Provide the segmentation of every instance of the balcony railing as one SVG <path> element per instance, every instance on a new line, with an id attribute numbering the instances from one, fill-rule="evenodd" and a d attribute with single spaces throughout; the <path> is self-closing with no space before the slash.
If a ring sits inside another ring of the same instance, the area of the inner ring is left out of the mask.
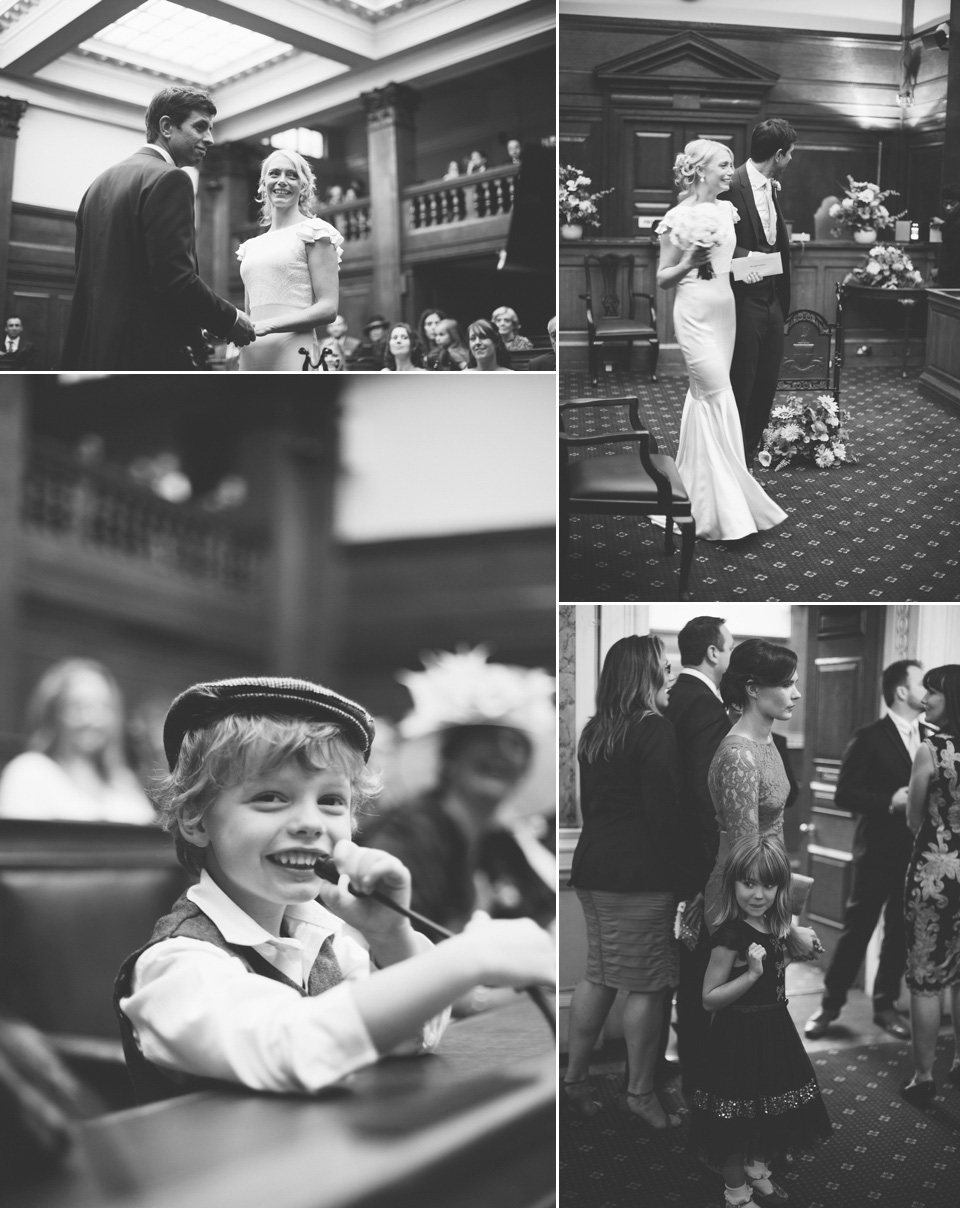
<path id="1" fill-rule="evenodd" d="M 499 166 L 481 173 L 413 186 L 403 191 L 406 231 L 414 231 L 438 227 L 508 214 L 512 209 L 517 166 L 511 164 Z"/>
<path id="2" fill-rule="evenodd" d="M 368 239 L 371 229 L 370 198 L 363 198 L 354 201 L 316 207 L 317 215 L 334 226 L 348 243 Z"/>
<path id="3" fill-rule="evenodd" d="M 25 529 L 128 560 L 135 560 L 164 572 L 217 586 L 235 593 L 253 594 L 261 588 L 264 554 L 261 543 L 219 517 L 206 514 L 194 505 L 169 503 L 127 479 L 123 471 L 112 467 L 86 466 L 68 453 L 36 441 L 31 448 L 23 483 L 22 520 Z"/>

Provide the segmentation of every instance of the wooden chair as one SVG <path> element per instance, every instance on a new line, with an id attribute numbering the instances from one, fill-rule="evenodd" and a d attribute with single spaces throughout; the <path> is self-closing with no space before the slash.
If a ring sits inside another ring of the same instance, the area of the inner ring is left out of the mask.
<path id="1" fill-rule="evenodd" d="M 843 354 L 843 287 L 836 283 L 837 316 L 835 324 L 829 324 L 820 313 L 802 309 L 791 312 L 786 318 L 784 325 L 785 343 L 777 389 L 791 392 L 816 390 L 820 393 L 830 393 L 839 405 L 840 399 L 840 377 Z"/>
<path id="2" fill-rule="evenodd" d="M 635 261 L 632 254 L 624 255 L 609 253 L 599 256 L 587 254 L 584 258 L 586 293 L 580 296 L 586 303 L 589 369 L 594 385 L 598 380 L 600 359 L 599 350 L 611 343 L 626 342 L 629 360 L 635 339 L 647 341 L 652 353 L 651 380 L 656 381 L 656 368 L 659 351 L 655 305 L 653 295 L 634 290 Z M 642 300 L 648 313 L 648 321 L 637 316 L 637 299 Z"/>
<path id="3" fill-rule="evenodd" d="M 681 556 L 678 597 L 685 600 L 696 535 L 690 500 L 673 459 L 657 452 L 656 440 L 641 418 L 637 397 L 582 399 L 560 404 L 560 473 L 561 557 L 568 555 L 570 516 L 577 514 L 622 514 L 640 517 L 664 517 L 666 522 L 664 550 L 669 556 L 674 553 L 673 524 L 677 523 L 681 536 Z M 631 431 L 584 436 L 567 435 L 563 417 L 568 411 L 628 405 Z M 570 457 L 570 450 L 622 445 L 624 450 L 605 455 Z"/>

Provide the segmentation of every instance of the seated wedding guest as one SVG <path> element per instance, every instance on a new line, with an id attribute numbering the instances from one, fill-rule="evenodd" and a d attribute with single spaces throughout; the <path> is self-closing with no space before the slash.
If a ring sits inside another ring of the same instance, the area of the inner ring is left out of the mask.
<path id="1" fill-rule="evenodd" d="M 527 822 L 505 822 L 501 810 L 529 773 L 535 745 L 553 734 L 553 678 L 542 671 L 487 662 L 486 652 L 480 648 L 456 653 L 440 652 L 425 656 L 426 671 L 397 674 L 413 695 L 413 709 L 398 727 L 404 741 L 428 740 L 438 745 L 436 783 L 426 794 L 363 821 L 359 842 L 394 853 L 412 873 L 414 909 L 453 931 L 462 931 L 477 910 L 496 918 L 528 916 L 548 927 L 555 915 L 555 860 Z"/>
<path id="2" fill-rule="evenodd" d="M 557 317 L 555 316 L 548 322 L 547 331 L 553 351 L 538 356 L 531 359 L 527 366 L 527 371 L 556 372 L 556 355 L 558 324 Z"/>
<path id="3" fill-rule="evenodd" d="M 327 336 L 337 342 L 341 348 L 348 366 L 352 366 L 352 360 L 361 342 L 357 338 L 350 336 L 347 321 L 343 316 L 338 314 L 333 322 L 326 327 Z"/>
<path id="4" fill-rule="evenodd" d="M 932 668 L 923 678 L 925 717 L 939 732 L 926 736 L 916 755 L 908 788 L 907 823 L 915 838 L 904 890 L 907 952 L 906 981 L 911 993 L 911 1014 L 914 1075 L 901 1090 L 901 1095 L 916 1106 L 928 1106 L 937 1091 L 932 1072 L 941 1016 L 942 990 L 950 989 L 954 1039 L 954 1054 L 948 1078 L 960 1086 L 960 878 L 956 874 L 960 856 L 960 664 Z"/>
<path id="5" fill-rule="evenodd" d="M 468 339 L 471 356 L 469 364 L 465 372 L 514 372 L 510 365 L 510 356 L 495 326 L 487 319 L 478 319 L 468 327 Z"/>
<path id="6" fill-rule="evenodd" d="M 506 146 L 509 162 L 518 166 L 520 165 L 522 152 L 522 147 L 520 141 L 516 139 L 509 139 Z"/>
<path id="7" fill-rule="evenodd" d="M 457 159 L 448 162 L 447 170 L 442 179 L 447 180 L 456 178 L 462 175 Z"/>
<path id="8" fill-rule="evenodd" d="M 918 723 L 924 707 L 923 671 L 917 660 L 900 660 L 883 669 L 882 692 L 888 715 L 856 731 L 843 754 L 835 792 L 835 808 L 852 812 L 857 817 L 850 889 L 844 910 L 842 930 L 825 976 L 821 1007 L 807 1020 L 803 1031 L 808 1038 L 817 1039 L 828 1033 L 842 1009 L 859 970 L 881 914 L 884 921 L 882 942 L 872 990 L 874 1023 L 899 1039 L 909 1040 L 909 1029 L 897 1011 L 906 959 L 903 907 L 903 888 L 913 840 L 906 824 L 907 790 L 913 760 L 923 738 Z"/>
<path id="9" fill-rule="evenodd" d="M 374 314 L 368 320 L 363 329 L 364 338 L 355 349 L 350 367 L 351 369 L 363 371 L 380 371 L 384 366 L 389 325 L 386 318 L 380 314 Z"/>
<path id="10" fill-rule="evenodd" d="M 511 308 L 502 305 L 494 310 L 491 318 L 497 329 L 504 344 L 508 351 L 515 351 L 528 350 L 533 347 L 532 342 L 526 337 L 520 334 L 520 325 L 517 313 Z"/>
<path id="11" fill-rule="evenodd" d="M 436 308 L 428 308 L 422 312 L 417 327 L 418 334 L 426 359 L 437 347 L 436 337 L 438 324 L 447 317 L 444 312 Z"/>
<path id="12" fill-rule="evenodd" d="M 385 364 L 381 372 L 402 372 L 425 373 L 423 349 L 418 336 L 411 326 L 405 323 L 394 324 L 391 330 L 384 359 Z"/>
<path id="13" fill-rule="evenodd" d="M 0 813 L 1 817 L 94 822 L 153 823 L 156 815 L 125 759 L 123 747 L 123 707 L 120 691 L 113 677 L 100 662 L 80 658 L 63 660 L 49 667 L 36 686 L 27 705 L 28 750 L 12 759 L 0 776 Z"/>
<path id="14" fill-rule="evenodd" d="M 340 344 L 334 339 L 329 337 L 319 343 L 319 371 L 324 372 L 344 372 L 347 368 L 345 354 Z"/>
<path id="15" fill-rule="evenodd" d="M 960 183 L 951 182 L 944 185 L 941 191 L 943 218 L 932 219 L 932 225 L 938 226 L 941 234 L 941 246 L 936 273 L 936 288 L 951 289 L 960 288 Z"/>
<path id="16" fill-rule="evenodd" d="M 428 355 L 426 363 L 429 370 L 436 371 L 460 371 L 466 369 L 470 361 L 470 352 L 464 341 L 457 322 L 453 319 L 442 319 L 437 324 L 434 350 Z"/>
<path id="17" fill-rule="evenodd" d="M 7 318 L 5 326 L 5 338 L 0 348 L 0 370 L 20 371 L 39 369 L 39 349 L 24 337 L 22 319 L 15 315 Z"/>
<path id="18" fill-rule="evenodd" d="M 674 728 L 665 716 L 672 677 L 662 642 L 656 635 L 631 635 L 613 643 L 604 660 L 597 687 L 596 712 L 583 729 L 578 748 L 583 825 L 573 858 L 570 878 L 584 913 L 588 949 L 585 975 L 573 991 L 569 1019 L 569 1055 L 563 1089 L 567 1103 L 582 1115 L 594 1115 L 599 1110 L 588 1078 L 592 1051 L 619 990 L 626 992 L 622 1026 L 627 1050 L 627 1088 L 620 1107 L 659 1131 L 679 1126 L 679 1117 L 666 1113 L 655 1088 L 655 1070 L 665 1007 L 678 980 L 678 945 L 673 933 L 678 902 L 695 888 L 695 878 L 684 862 L 693 819 L 680 795 L 678 750 Z"/>
<path id="19" fill-rule="evenodd" d="M 221 1082 L 277 1093 L 316 1091 L 391 1053 L 419 1054 L 435 1049 L 447 1024 L 449 1003 L 480 982 L 502 985 L 554 984 L 555 962 L 553 939 L 528 920 L 485 921 L 437 946 L 365 891 L 374 890 L 406 909 L 410 900 L 410 873 L 396 857 L 351 842 L 357 814 L 377 791 L 379 777 L 367 765 L 374 732 L 373 719 L 360 705 L 320 685 L 289 678 L 243 678 L 195 685 L 173 701 L 163 730 L 170 773 L 160 791 L 163 826 L 174 835 L 178 857 L 199 879 L 157 924 L 147 943 L 123 962 L 114 991 L 128 1067 L 141 1102 L 166 1098 Z M 316 874 L 315 863 L 329 856 L 341 878 L 333 885 Z"/>
<path id="20" fill-rule="evenodd" d="M 480 173 L 486 170 L 487 164 L 486 157 L 478 150 L 473 150 L 466 161 L 465 174 L 473 174 Z"/>

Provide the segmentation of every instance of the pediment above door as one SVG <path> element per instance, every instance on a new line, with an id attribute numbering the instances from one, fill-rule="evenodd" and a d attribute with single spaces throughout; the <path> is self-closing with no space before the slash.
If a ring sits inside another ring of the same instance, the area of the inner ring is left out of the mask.
<path id="1" fill-rule="evenodd" d="M 686 32 L 596 66 L 594 74 L 599 83 L 619 93 L 656 93 L 662 95 L 665 90 L 690 96 L 701 94 L 732 95 L 745 99 L 760 99 L 779 81 L 778 74 L 694 32 Z"/>

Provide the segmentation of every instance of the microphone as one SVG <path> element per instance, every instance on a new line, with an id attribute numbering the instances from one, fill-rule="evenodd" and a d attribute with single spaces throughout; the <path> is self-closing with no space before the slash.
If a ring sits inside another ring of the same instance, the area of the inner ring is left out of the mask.
<path id="1" fill-rule="evenodd" d="M 453 938 L 454 933 L 416 911 L 402 906 L 391 898 L 375 889 L 365 894 L 348 884 L 349 893 L 359 898 L 368 896 L 379 903 L 430 930 L 442 938 Z M 535 985 L 522 987 L 547 1021 L 552 1033 L 556 1036 L 556 1021 L 541 988 Z M 339 885 L 340 874 L 332 857 L 320 857 L 314 864 L 314 871 L 317 876 L 334 885 Z"/>

